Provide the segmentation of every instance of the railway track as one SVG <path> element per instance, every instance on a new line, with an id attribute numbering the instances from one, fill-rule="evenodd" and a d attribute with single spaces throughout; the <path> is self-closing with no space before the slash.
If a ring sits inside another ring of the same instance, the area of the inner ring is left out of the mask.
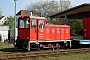
<path id="1" fill-rule="evenodd" d="M 89 53 L 90 53 L 90 48 L 83 48 L 81 49 L 66 49 L 54 50 L 55 51 L 50 50 L 46 50 L 42 51 L 43 50 L 37 51 L 23 52 L 1 52 L 0 50 L 0 60 L 19 60 L 32 59 L 37 59 L 39 57 L 52 57 L 56 56 L 54 57 L 62 55 L 76 54 Z"/>

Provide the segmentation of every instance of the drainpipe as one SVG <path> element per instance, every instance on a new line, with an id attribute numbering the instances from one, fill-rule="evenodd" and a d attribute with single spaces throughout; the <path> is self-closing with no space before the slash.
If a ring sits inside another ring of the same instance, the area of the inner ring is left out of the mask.
<path id="1" fill-rule="evenodd" d="M 65 12 L 65 17 L 64 24 L 67 24 L 67 16 Z"/>

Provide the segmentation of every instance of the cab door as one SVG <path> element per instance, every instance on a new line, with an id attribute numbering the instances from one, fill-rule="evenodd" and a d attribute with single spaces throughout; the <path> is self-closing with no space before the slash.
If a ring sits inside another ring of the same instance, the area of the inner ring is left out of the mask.
<path id="1" fill-rule="evenodd" d="M 42 42 L 43 41 L 45 40 L 45 20 L 43 19 L 38 19 L 38 40 Z"/>
<path id="2" fill-rule="evenodd" d="M 35 19 L 31 19 L 31 23 L 30 30 L 30 40 L 32 41 L 36 41 L 37 39 L 37 20 Z"/>

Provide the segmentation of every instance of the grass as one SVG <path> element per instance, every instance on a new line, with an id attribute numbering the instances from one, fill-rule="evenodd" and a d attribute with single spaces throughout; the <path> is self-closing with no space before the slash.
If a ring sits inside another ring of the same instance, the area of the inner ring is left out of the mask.
<path id="1" fill-rule="evenodd" d="M 10 45 L 2 42 L 0 40 L 0 49 L 8 48 L 12 48 L 13 46 Z"/>
<path id="2" fill-rule="evenodd" d="M 65 55 L 51 56 L 47 56 L 37 57 L 33 59 L 26 59 L 29 60 L 90 60 L 90 53 L 85 53 L 83 54 L 73 54 L 75 55 L 71 54 Z M 0 51 L 4 51 L 2 52 L 7 51 L 15 51 L 15 48 L 12 46 L 8 44 L 0 42 Z M 30 54 L 29 52 L 29 56 L 32 55 L 33 56 L 34 55 L 32 51 Z M 3 54 L 2 56 L 4 56 Z M 17 53 L 17 50 L 16 51 Z M 19 51 L 19 53 L 20 53 L 20 52 Z M 21 52 L 21 54 L 22 54 L 22 53 Z M 28 56 L 28 55 L 27 54 L 27 56 Z M 22 58 L 22 60 L 23 60 L 23 59 Z"/>
<path id="3" fill-rule="evenodd" d="M 0 41 L 0 51 L 8 51 L 12 49 L 13 49 L 15 48 L 11 45 L 4 43 Z"/>
<path id="4" fill-rule="evenodd" d="M 41 57 L 37 59 L 40 60 L 90 60 L 90 53 L 87 53 L 83 54 L 78 54 L 72 55 L 74 54 L 67 55 L 63 55 L 55 57 L 47 57 L 45 58 Z"/>

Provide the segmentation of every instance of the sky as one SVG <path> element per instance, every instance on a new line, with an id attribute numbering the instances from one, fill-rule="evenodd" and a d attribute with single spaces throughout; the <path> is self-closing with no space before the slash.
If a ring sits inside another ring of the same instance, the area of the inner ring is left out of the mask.
<path id="1" fill-rule="evenodd" d="M 14 16 L 14 10 L 15 12 L 14 7 L 14 2 L 15 4 L 14 0 L 0 0 L 0 8 L 2 11 L 3 16 Z M 17 0 L 16 5 L 17 3 L 16 8 L 16 13 L 21 10 L 25 10 L 27 5 L 31 3 L 37 2 L 41 0 Z M 69 0 L 71 1 L 71 5 L 74 6 L 75 6 L 85 3 L 90 3 L 90 0 Z M 58 1 L 59 0 L 57 0 L 57 1 Z"/>

